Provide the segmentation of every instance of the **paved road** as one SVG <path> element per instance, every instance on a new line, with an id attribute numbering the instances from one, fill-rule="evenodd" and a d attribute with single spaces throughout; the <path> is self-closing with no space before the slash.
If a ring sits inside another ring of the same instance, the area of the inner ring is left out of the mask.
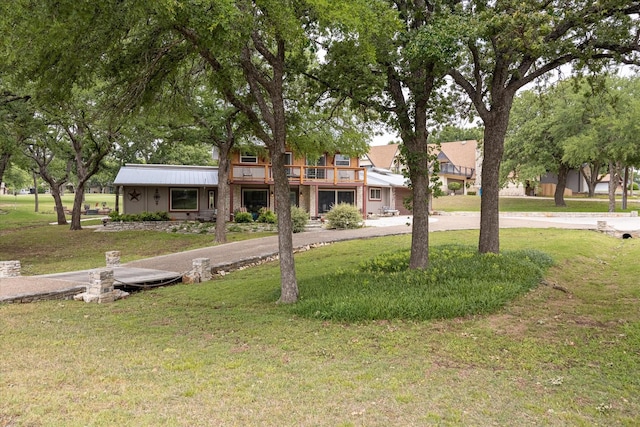
<path id="1" fill-rule="evenodd" d="M 148 269 L 181 274 L 191 269 L 193 258 L 209 258 L 213 268 L 222 269 L 235 263 L 247 260 L 257 260 L 278 254 L 277 236 L 263 238 L 231 243 L 140 260 L 127 263 L 114 270 L 116 280 L 131 273 L 133 269 Z M 607 227 L 611 230 L 630 233 L 635 237 L 640 237 L 640 217 L 627 215 L 605 215 L 573 214 L 572 216 L 540 213 L 520 213 L 500 216 L 500 228 L 548 228 L 597 229 L 598 221 L 606 221 Z M 20 296 L 47 295 L 67 291 L 71 292 L 85 286 L 88 281 L 88 271 L 41 276 L 28 276 L 0 279 L 0 302 L 14 300 Z M 410 233 L 412 216 L 397 216 L 368 220 L 365 228 L 353 230 L 329 230 L 321 229 L 298 234 L 294 234 L 294 247 L 299 248 L 314 244 Z M 434 216 L 430 218 L 430 231 L 434 232 L 447 230 L 478 229 L 480 221 L 479 213 L 459 213 L 448 215 Z"/>

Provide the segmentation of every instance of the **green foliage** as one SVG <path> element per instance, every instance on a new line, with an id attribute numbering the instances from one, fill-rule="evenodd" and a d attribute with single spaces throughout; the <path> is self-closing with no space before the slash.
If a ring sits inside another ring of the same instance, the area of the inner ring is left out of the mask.
<path id="1" fill-rule="evenodd" d="M 309 216 L 308 212 L 302 208 L 296 206 L 292 206 L 291 208 L 292 228 L 292 232 L 295 233 L 303 232 L 308 224 Z"/>
<path id="2" fill-rule="evenodd" d="M 258 217 L 256 221 L 260 223 L 264 223 L 273 224 L 277 223 L 277 218 L 276 214 L 272 211 L 268 209 L 264 208 L 261 208 Z"/>
<path id="3" fill-rule="evenodd" d="M 459 190 L 462 188 L 462 184 L 458 182 L 450 182 L 447 184 L 447 188 L 452 191 L 454 191 L 454 192 Z"/>
<path id="4" fill-rule="evenodd" d="M 253 217 L 251 213 L 249 212 L 236 212 L 234 215 L 234 222 L 239 223 L 248 223 L 253 222 Z"/>
<path id="5" fill-rule="evenodd" d="M 405 319 L 422 320 L 458 317 L 495 312 L 510 301 L 537 285 L 553 262 L 549 256 L 539 251 L 529 250 L 510 251 L 499 254 L 480 254 L 472 247 L 456 245 L 445 245 L 432 248 L 430 252 L 430 266 L 424 270 L 408 270 L 409 251 L 382 254 L 362 264 L 359 269 L 329 273 L 310 288 L 300 285 L 305 297 L 293 310 L 296 314 L 309 317 L 342 321 L 360 321 L 382 319 Z"/>
<path id="6" fill-rule="evenodd" d="M 167 212 L 144 212 L 137 214 L 121 214 L 115 211 L 109 212 L 109 217 L 112 221 L 117 222 L 131 222 L 154 221 L 170 221 L 171 219 Z"/>
<path id="7" fill-rule="evenodd" d="M 336 229 L 351 229 L 360 228 L 363 223 L 363 218 L 356 206 L 346 203 L 340 203 L 333 206 L 326 216 L 329 228 Z"/>

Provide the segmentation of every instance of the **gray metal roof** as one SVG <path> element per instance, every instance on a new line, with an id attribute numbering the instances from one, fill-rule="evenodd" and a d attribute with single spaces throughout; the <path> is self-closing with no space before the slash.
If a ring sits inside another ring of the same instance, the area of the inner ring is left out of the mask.
<path id="1" fill-rule="evenodd" d="M 379 186 L 402 187 L 407 187 L 407 179 L 403 175 L 390 173 L 379 173 L 369 169 L 367 172 L 367 186 Z"/>
<path id="2" fill-rule="evenodd" d="M 114 185 L 133 185 L 200 186 L 218 186 L 218 171 L 217 167 L 203 166 L 158 165 L 142 164 L 127 164 L 120 169 L 117 176 L 114 181 Z"/>

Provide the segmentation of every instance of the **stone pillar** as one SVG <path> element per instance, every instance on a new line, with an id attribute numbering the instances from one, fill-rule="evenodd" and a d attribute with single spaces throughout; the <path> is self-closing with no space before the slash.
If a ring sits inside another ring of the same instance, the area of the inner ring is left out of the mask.
<path id="1" fill-rule="evenodd" d="M 20 261 L 14 260 L 12 261 L 0 261 L 0 278 L 17 277 L 21 275 L 21 266 Z"/>
<path id="2" fill-rule="evenodd" d="M 192 269 L 182 276 L 182 283 L 187 284 L 202 283 L 200 282 L 211 280 L 212 277 L 210 263 L 210 258 L 197 258 L 192 261 Z"/>
<path id="3" fill-rule="evenodd" d="M 89 273 L 89 277 L 90 281 L 85 294 L 84 300 L 87 302 L 96 302 L 101 303 L 112 302 L 115 300 L 114 287 L 114 277 L 113 270 L 109 268 L 92 270 Z"/>
<path id="4" fill-rule="evenodd" d="M 105 253 L 106 259 L 106 266 L 109 267 L 119 267 L 120 265 L 121 252 L 119 251 L 109 251 Z"/>
<path id="5" fill-rule="evenodd" d="M 197 258 L 192 261 L 193 270 L 200 278 L 200 282 L 211 280 L 212 277 L 210 263 L 210 258 Z"/>

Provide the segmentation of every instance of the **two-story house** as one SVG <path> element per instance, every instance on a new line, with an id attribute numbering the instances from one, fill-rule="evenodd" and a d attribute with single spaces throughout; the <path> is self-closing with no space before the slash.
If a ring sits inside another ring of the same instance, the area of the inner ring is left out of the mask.
<path id="1" fill-rule="evenodd" d="M 439 164 L 439 176 L 443 189 L 446 189 L 448 184 L 452 182 L 459 182 L 463 188 L 458 192 L 466 194 L 467 190 L 477 190 L 480 184 L 481 166 L 482 158 L 478 142 L 474 140 L 443 142 L 439 147 L 431 146 L 436 150 L 437 160 Z M 401 173 L 406 167 L 400 158 L 400 144 L 390 144 L 379 146 L 372 146 L 367 154 L 361 158 L 361 165 L 365 166 L 374 170 L 381 168 L 396 173 Z"/>
<path id="2" fill-rule="evenodd" d="M 123 186 L 124 200 L 123 213 L 166 211 L 175 219 L 195 219 L 210 215 L 217 207 L 218 167 L 126 164 L 120 170 L 113 184 Z M 358 157 L 351 157 L 340 154 L 325 154 L 316 158 L 300 157 L 288 152 L 287 173 L 289 177 L 291 204 L 304 208 L 314 218 L 328 212 L 334 204 L 345 202 L 357 206 L 362 212 L 366 212 L 365 188 L 367 180 L 367 170 L 359 166 Z M 261 208 L 275 210 L 274 184 L 271 164 L 267 156 L 236 151 L 232 156 L 229 180 L 230 190 L 230 213 L 242 209 L 257 215 Z"/>

